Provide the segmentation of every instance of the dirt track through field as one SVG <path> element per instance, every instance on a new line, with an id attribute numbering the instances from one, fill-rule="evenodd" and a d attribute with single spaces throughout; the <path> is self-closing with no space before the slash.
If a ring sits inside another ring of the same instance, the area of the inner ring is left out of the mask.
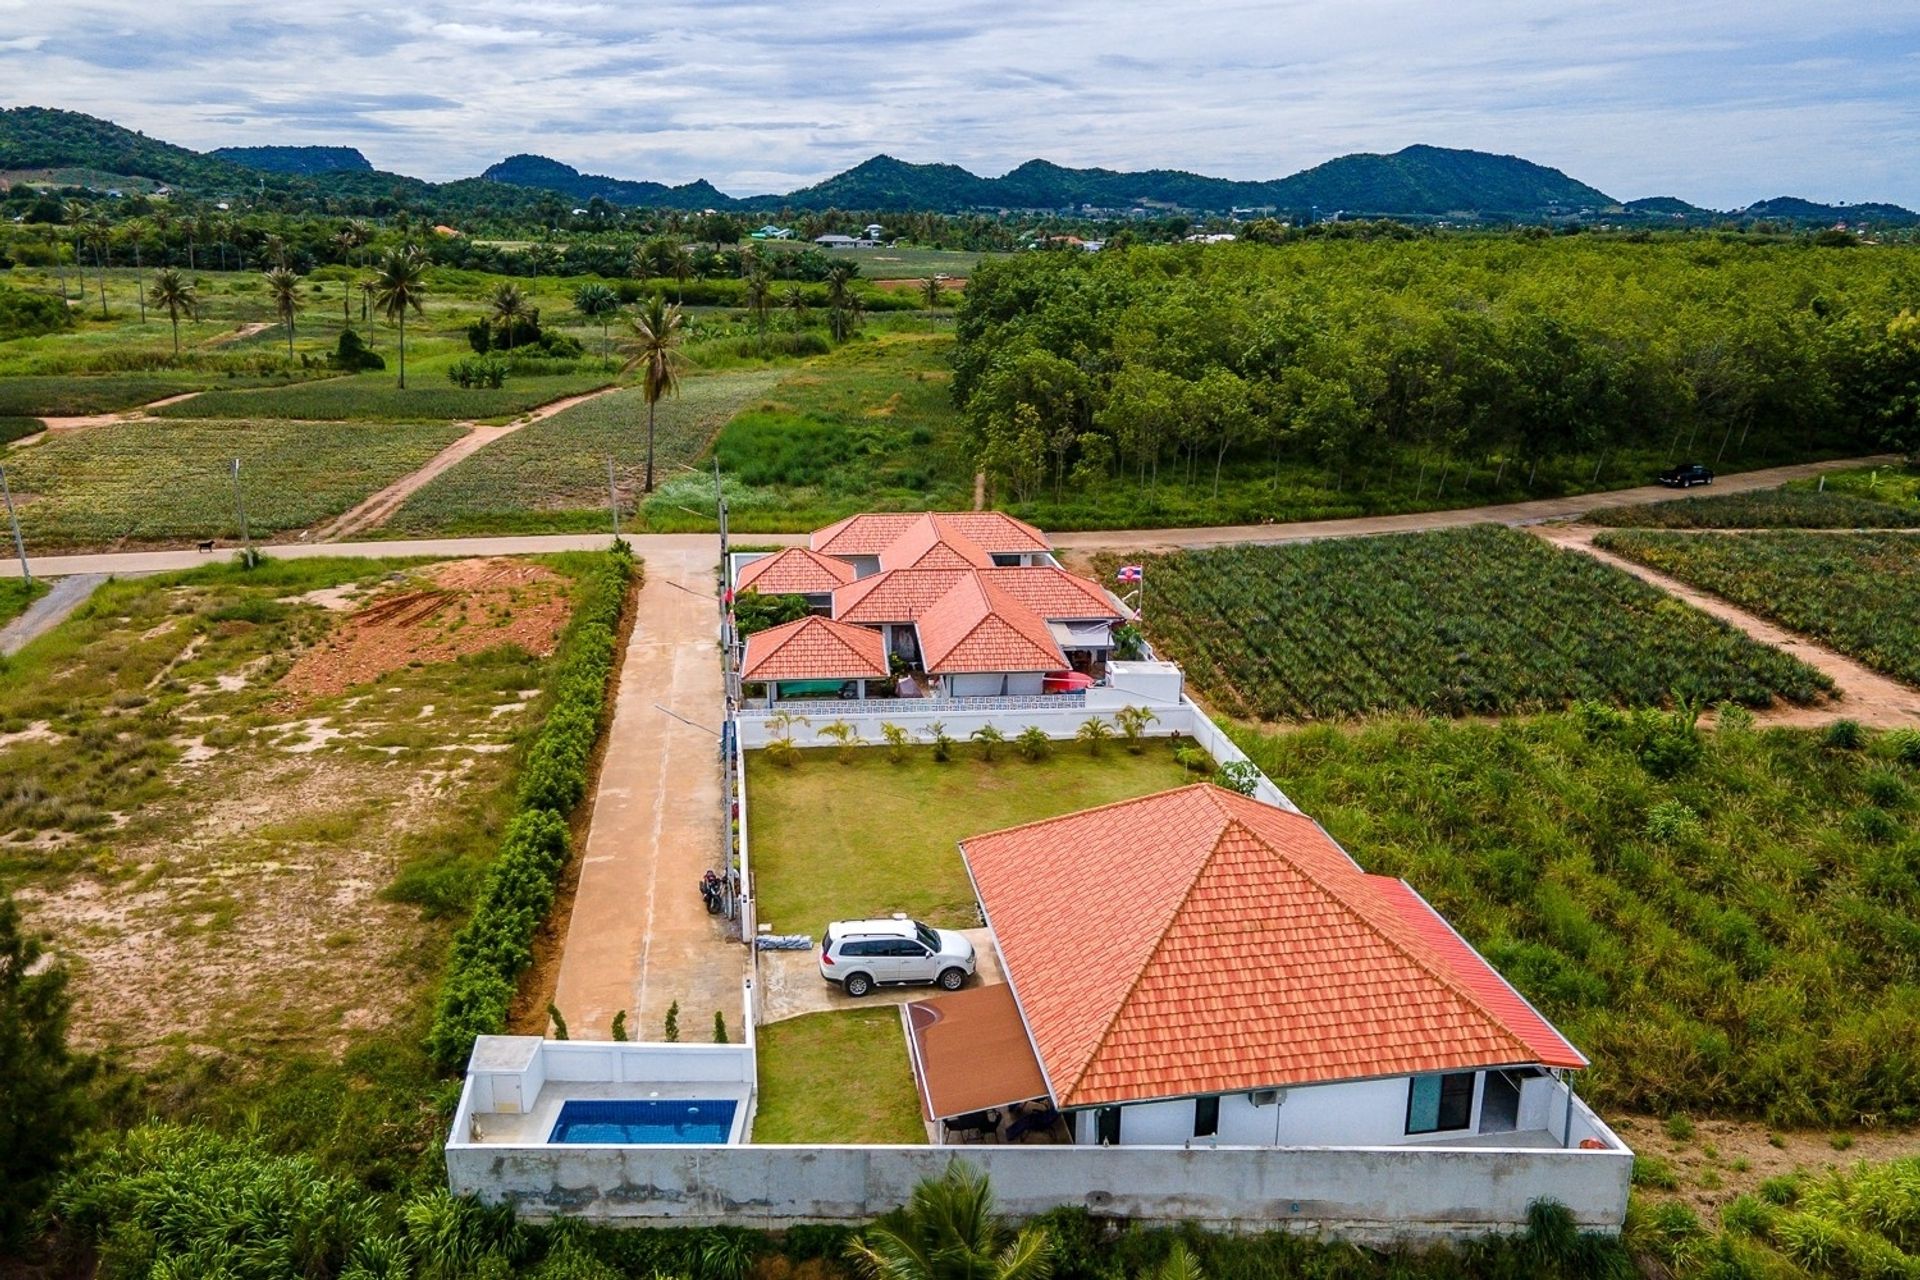
<path id="1" fill-rule="evenodd" d="M 503 426 L 481 426 L 470 422 L 456 424 L 467 428 L 467 433 L 438 454 L 418 470 L 386 486 L 314 532 L 309 542 L 330 542 L 383 525 L 415 493 L 434 478 L 492 442 L 573 407 L 620 389 L 612 385 L 561 399 L 533 409 Z"/>
<path id="2" fill-rule="evenodd" d="M 1531 531 L 1554 545 L 1588 555 L 1658 587 L 1702 611 L 1733 626 L 1759 642 L 1780 649 L 1833 679 L 1840 698 L 1818 707 L 1778 706 L 1755 714 L 1763 724 L 1815 728 L 1845 718 L 1876 728 L 1911 727 L 1920 722 L 1920 692 L 1877 672 L 1847 656 L 1747 612 L 1717 596 L 1593 545 L 1599 529 L 1581 526 L 1543 526 Z M 1711 532 L 1689 536 L 1714 536 Z"/>
<path id="3" fill-rule="evenodd" d="M 143 420 L 150 416 L 152 410 L 191 399 L 203 393 L 195 390 L 173 395 L 129 409 L 102 414 L 67 417 L 42 417 L 48 430 L 15 443 L 21 445 L 41 439 L 52 434 Z"/>

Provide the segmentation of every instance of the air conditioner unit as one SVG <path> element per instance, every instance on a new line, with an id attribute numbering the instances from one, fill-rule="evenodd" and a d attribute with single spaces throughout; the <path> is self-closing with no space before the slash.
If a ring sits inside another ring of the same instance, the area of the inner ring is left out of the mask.
<path id="1" fill-rule="evenodd" d="M 1248 1096 L 1251 1103 L 1254 1107 L 1276 1106 L 1282 1104 L 1285 1098 L 1285 1089 L 1265 1089 L 1250 1092 Z"/>

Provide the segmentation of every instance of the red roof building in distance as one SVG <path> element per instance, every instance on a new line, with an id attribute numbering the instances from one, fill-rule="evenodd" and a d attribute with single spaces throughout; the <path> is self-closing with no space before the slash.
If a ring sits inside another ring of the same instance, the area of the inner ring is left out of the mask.
<path id="1" fill-rule="evenodd" d="M 1540 1100 L 1558 1089 L 1568 1101 L 1565 1133 L 1572 1133 L 1572 1097 L 1548 1070 L 1582 1068 L 1588 1062 L 1403 880 L 1366 873 L 1311 819 L 1205 783 L 963 840 L 961 849 L 1052 1098 L 1062 1110 L 1088 1109 L 1080 1141 L 1134 1142 L 1175 1140 L 1219 1134 L 1219 1141 L 1401 1143 L 1467 1130 L 1511 1132 L 1533 1119 L 1562 1134 L 1560 1113 Z M 1282 1095 L 1291 1091 L 1315 1098 L 1289 1110 Z"/>
<path id="2" fill-rule="evenodd" d="M 748 563 L 740 569 L 735 583 L 737 591 L 752 590 L 764 595 L 787 594 L 828 594 L 855 581 L 855 571 L 847 562 L 803 548 L 793 547 Z"/>
<path id="3" fill-rule="evenodd" d="M 739 673 L 742 682 L 771 684 L 784 681 L 796 681 L 884 679 L 889 672 L 881 634 L 868 628 L 845 625 L 816 614 L 749 635 Z"/>

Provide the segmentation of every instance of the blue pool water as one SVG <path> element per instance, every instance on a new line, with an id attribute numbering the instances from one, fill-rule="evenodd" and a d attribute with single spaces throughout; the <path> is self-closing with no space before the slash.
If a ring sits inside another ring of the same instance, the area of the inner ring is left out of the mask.
<path id="1" fill-rule="evenodd" d="M 644 1100 L 576 1100 L 564 1102 L 548 1141 L 552 1143 L 641 1144 L 725 1144 L 730 1132 L 736 1105 L 732 1100 L 677 1099 L 648 1099 Z"/>

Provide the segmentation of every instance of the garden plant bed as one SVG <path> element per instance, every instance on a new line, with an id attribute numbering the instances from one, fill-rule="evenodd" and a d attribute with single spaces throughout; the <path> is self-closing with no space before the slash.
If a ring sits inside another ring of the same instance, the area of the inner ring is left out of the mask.
<path id="1" fill-rule="evenodd" d="M 900 910 L 938 927 L 973 928 L 980 923 L 971 884 L 956 844 L 966 837 L 1179 786 L 1193 780 L 1174 758 L 1170 739 L 1148 739 L 1138 756 L 1111 742 L 1095 757 L 1079 742 L 1055 742 L 1047 759 L 1029 763 L 1008 743 L 988 762 L 977 742 L 956 743 L 951 761 L 937 762 L 929 747 L 910 748 L 896 765 L 885 748 L 863 747 L 842 764 L 837 750 L 804 750 L 799 764 L 783 769 L 757 750 L 748 755 L 748 832 L 758 918 L 779 933 L 819 936 L 829 920 L 880 917 Z M 816 727 L 832 717 L 832 703 L 814 716 Z"/>
<path id="2" fill-rule="evenodd" d="M 1825 642 L 1865 664 L 1912 685 L 1920 685 L 1920 534 L 1818 533 L 1786 531 L 1707 535 L 1609 530 L 1594 539 L 1597 546 L 1712 593 L 1783 626 Z"/>
<path id="3" fill-rule="evenodd" d="M 1500 526 L 1438 532 L 1178 553 L 1147 562 L 1145 615 L 1148 634 L 1217 708 L 1242 718 L 1267 720 L 1333 718 L 1415 709 L 1450 715 L 1538 711 L 1590 698 L 1632 706 L 1732 700 L 1753 706 L 1817 700 L 1831 689 L 1826 677 L 1622 572 Z M 1119 561 L 1105 556 L 1098 562 L 1103 572 Z"/>

